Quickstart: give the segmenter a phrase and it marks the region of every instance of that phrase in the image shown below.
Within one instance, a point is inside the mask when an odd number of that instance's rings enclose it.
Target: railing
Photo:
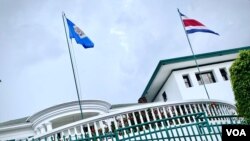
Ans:
[[[165,124],[157,124],[153,128],[151,124],[148,125],[150,130],[154,128],[161,129],[160,125],[165,127],[166,126],[175,126],[189,124],[193,123],[197,123],[196,119],[192,116],[183,116],[186,115],[190,115],[203,112],[208,117],[208,121],[212,123],[216,123],[217,121],[226,123],[226,122],[230,121],[230,118],[226,116],[236,114],[235,108],[233,105],[218,101],[188,101],[190,102],[166,103],[152,103],[135,106],[121,109],[118,111],[98,116],[83,120],[67,125],[52,130],[52,131],[42,135],[36,136],[35,139],[56,140],[54,139],[63,140],[67,140],[72,138],[76,140],[76,139],[81,138],[88,138],[93,139],[97,137],[105,137],[108,139],[116,140],[114,138],[115,132],[121,129],[125,128],[139,125],[143,123],[148,123],[165,119],[168,119]],[[143,131],[147,128],[143,126]],[[198,122],[202,121],[200,118]],[[178,116],[180,118],[174,118]]]
[[[221,129],[222,125],[229,125],[244,124],[242,118],[235,115],[233,116],[221,116],[207,117],[203,111],[202,113],[198,113],[179,116],[171,118],[157,120],[130,126],[122,128],[117,129],[113,132],[109,132],[98,136],[94,136],[90,137],[82,134],[79,136],[76,135],[72,136],[70,135],[67,139],[65,136],[61,139],[58,139],[51,137],[50,140],[55,141],[105,141],[111,140],[114,141],[131,141],[154,140],[158,141],[173,140],[181,140],[212,141],[222,141],[222,133]],[[168,125],[171,121],[180,119],[188,117],[192,118],[196,121],[192,123],[174,125]],[[223,118],[230,119],[229,122],[221,123],[210,123],[208,118]]]
[[[244,124],[242,118],[235,116],[227,116],[219,117],[215,116],[211,118],[223,118],[230,119],[229,122],[219,123],[210,123],[208,119],[211,117],[207,117],[205,113],[204,112],[202,113],[189,114],[187,115],[170,118],[158,120],[140,124],[123,128],[117,129],[114,134],[115,136],[115,140],[118,141],[123,141],[130,140],[128,141],[154,140],[158,141],[173,140],[177,140],[179,141],[186,140],[193,141],[191,140],[200,141],[221,141],[222,129],[221,130],[222,125],[243,124]],[[195,119],[195,122],[191,123],[175,125],[169,125],[168,122],[172,120],[175,120],[184,118],[185,117],[189,117]],[[150,125],[154,127],[152,129]]]

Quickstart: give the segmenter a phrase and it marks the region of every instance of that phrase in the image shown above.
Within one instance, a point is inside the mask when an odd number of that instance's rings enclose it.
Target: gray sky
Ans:
[[[178,7],[184,14],[201,22],[214,31],[219,33],[220,36],[204,33],[196,33],[189,36],[191,40],[195,53],[203,53],[246,46],[250,45],[250,0],[212,0],[208,1],[196,0],[187,0],[183,2],[178,2],[167,0],[66,0],[0,0],[0,78],[2,81],[0,84],[0,122],[31,115],[38,111],[60,103],[77,100],[73,77],[62,20],[62,11],[64,11],[69,19],[81,28],[91,39],[95,43],[95,47],[91,49],[85,49],[73,41],[75,59],[76,59],[81,88],[81,99],[94,99],[103,100],[113,104],[137,102],[150,78],[159,60],[182,56],[191,55],[190,51],[177,10]]]

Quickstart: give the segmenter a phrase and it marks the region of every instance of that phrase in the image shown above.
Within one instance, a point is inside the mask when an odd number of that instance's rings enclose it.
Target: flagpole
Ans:
[[[199,73],[199,75],[201,74],[198,63],[197,64],[197,60],[192,47],[191,44],[191,43],[187,34],[187,30],[186,32],[185,27],[182,19],[181,16],[179,9],[177,7],[178,14],[179,12],[180,20],[181,20],[184,31],[189,44],[189,46],[191,50],[195,63]],[[207,90],[206,86],[202,77],[200,76],[201,80],[205,90],[207,96],[210,101],[210,97]]]
[[[65,19],[66,17],[64,12],[62,12],[62,17],[64,25],[65,33],[68,47],[69,55],[70,55],[71,65],[73,72],[74,80],[77,94],[79,106],[80,107],[81,117],[83,120],[83,114],[81,105],[79,93],[78,84],[76,79],[76,75],[73,62],[72,59],[71,51],[70,46],[68,39],[68,37],[65,23]]]

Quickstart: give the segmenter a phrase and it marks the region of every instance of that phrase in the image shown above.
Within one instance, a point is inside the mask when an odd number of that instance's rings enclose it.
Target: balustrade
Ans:
[[[130,128],[128,132],[143,131],[150,129],[158,128],[159,129],[165,126],[171,126],[181,124],[194,123],[196,119],[192,116],[191,116],[174,119],[174,117],[203,112],[209,117],[209,121],[214,122],[219,121],[219,122],[228,120],[224,116],[236,114],[235,106],[223,102],[215,101],[195,101],[193,102],[165,103],[156,103],[142,104],[128,108],[121,109],[120,111],[113,112],[82,120],[54,129],[46,133],[39,135],[34,138],[39,139],[46,139],[50,140],[52,138],[63,139],[63,137],[69,138],[70,137],[79,137],[83,136],[83,138],[88,137],[100,136],[103,135],[113,133],[116,129],[129,127],[147,122],[148,122],[169,118],[173,118],[165,122],[161,121],[157,123],[153,123],[146,126]],[[202,122],[202,119],[197,119],[201,122]]]

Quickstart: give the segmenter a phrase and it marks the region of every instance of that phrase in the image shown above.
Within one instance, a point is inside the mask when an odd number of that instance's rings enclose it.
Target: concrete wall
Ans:
[[[182,100],[182,96],[181,96],[179,88],[178,88],[176,76],[172,73],[167,81],[157,95],[156,99],[153,101],[156,102],[164,101],[162,95],[164,91],[165,91],[165,92],[167,96],[167,101],[173,101]]]
[[[223,63],[206,66],[200,67],[200,71],[203,72],[208,71],[212,71],[216,81],[215,83],[206,84],[206,86],[210,99],[217,99],[225,101],[232,103],[236,103],[234,101],[234,95],[232,89],[231,82],[230,84],[230,79],[226,81],[224,80],[223,79],[219,69],[224,68],[226,68],[227,73],[229,78],[229,69],[232,63],[233,62],[225,62],[227,63]],[[207,95],[206,93],[203,85],[199,85],[195,75],[195,73],[199,73],[198,72],[197,68],[194,68],[185,70],[177,71],[176,74],[176,79],[178,83],[177,83],[180,89],[183,100],[194,99],[200,99],[202,98],[207,99]],[[188,71],[193,87],[187,88],[186,87],[183,80],[183,74],[186,74]]]
[[[190,69],[185,69],[172,72],[171,76],[170,77],[158,94],[157,99],[156,97],[155,101],[163,101],[162,95],[163,91],[166,91],[168,98],[169,101],[176,100],[181,100],[202,99],[206,99],[208,98],[203,85],[199,85],[195,75],[198,71],[197,68],[188,68]],[[216,83],[214,83],[206,84],[206,86],[210,99],[216,99],[226,101],[235,104],[233,90],[230,81],[230,77],[228,81],[223,80],[222,76],[219,70],[220,69],[225,67],[229,78],[229,69],[232,63],[233,62],[223,62],[225,63],[214,64],[200,67],[200,72],[212,71],[216,81]],[[189,75],[190,80],[192,85],[192,87],[188,88],[186,87],[183,79],[183,75]]]

